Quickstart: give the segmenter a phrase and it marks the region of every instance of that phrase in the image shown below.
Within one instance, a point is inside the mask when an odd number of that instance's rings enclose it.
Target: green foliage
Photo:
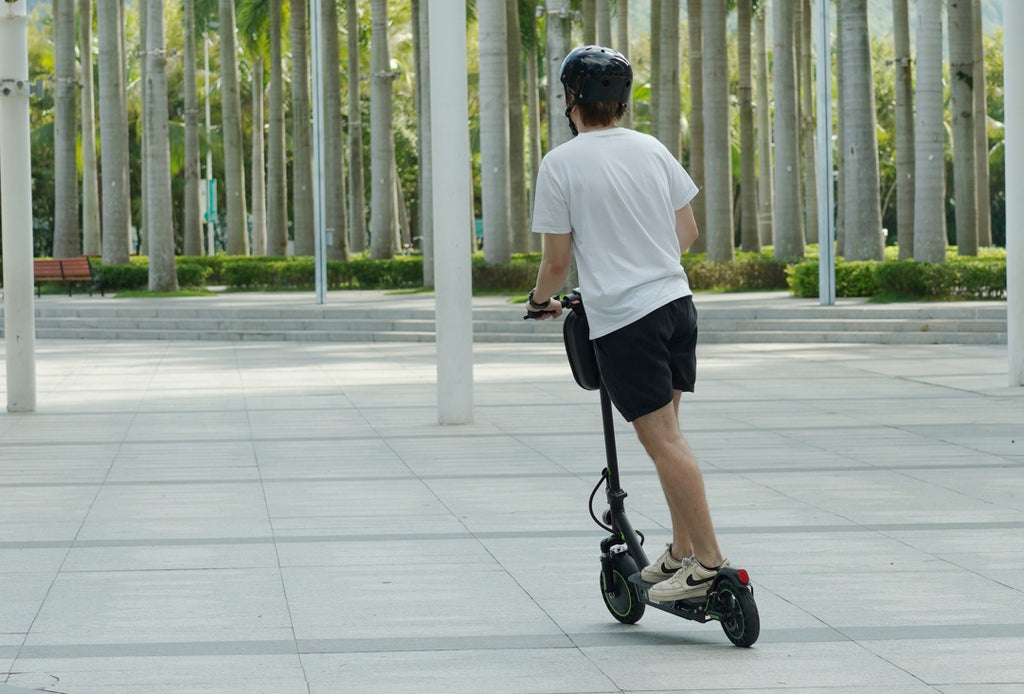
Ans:
[[[689,254],[682,259],[692,288],[699,291],[716,290],[745,290],[781,289],[786,287],[786,264],[773,259],[769,253],[751,254],[739,253],[733,263],[719,263],[709,262],[704,254],[691,258]]]
[[[1006,265],[1005,254],[991,253],[988,257],[972,258],[951,257],[944,263],[933,264],[921,263],[912,260],[860,261],[852,262],[836,261],[836,295],[840,297],[875,297],[894,300],[982,300],[1006,298]],[[789,286],[796,296],[806,298],[817,297],[819,291],[817,259],[790,266],[787,270]]]

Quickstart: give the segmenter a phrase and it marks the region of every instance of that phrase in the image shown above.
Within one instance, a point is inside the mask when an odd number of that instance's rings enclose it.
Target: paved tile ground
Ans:
[[[434,345],[60,341],[38,342],[38,412],[0,417],[0,694],[41,691],[69,694],[203,694],[749,692],[1009,694],[1024,691],[1024,389],[1006,387],[1006,346],[710,345],[701,348],[698,390],[683,406],[683,426],[703,464],[722,549],[753,576],[762,623],[761,639],[751,650],[732,647],[716,624],[698,625],[652,610],[632,628],[613,622],[600,601],[597,554],[601,531],[589,520],[585,501],[604,464],[597,395],[575,387],[559,345],[476,345],[474,424],[446,427],[437,424]],[[668,537],[668,518],[654,472],[626,426],[619,423],[620,456],[631,515],[654,553]]]

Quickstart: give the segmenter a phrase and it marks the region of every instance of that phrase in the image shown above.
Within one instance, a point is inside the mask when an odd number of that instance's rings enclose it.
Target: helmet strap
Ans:
[[[572,119],[570,114],[572,110],[575,106],[577,102],[575,97],[573,96],[571,101],[568,105],[565,111],[565,115],[569,123],[569,126],[573,136],[574,137],[578,135],[578,129],[576,125]],[[567,94],[568,97],[568,90],[566,90]]]

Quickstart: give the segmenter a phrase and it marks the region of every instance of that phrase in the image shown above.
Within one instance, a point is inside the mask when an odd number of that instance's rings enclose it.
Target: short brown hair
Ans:
[[[588,126],[608,126],[613,124],[622,118],[626,110],[626,104],[613,101],[603,101],[605,102],[587,103],[580,103],[576,104],[578,108],[581,121]]]

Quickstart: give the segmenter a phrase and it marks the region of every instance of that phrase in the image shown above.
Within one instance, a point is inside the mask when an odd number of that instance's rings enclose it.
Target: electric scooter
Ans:
[[[567,355],[574,378],[581,388],[599,391],[607,466],[590,496],[590,515],[601,528],[610,533],[600,544],[602,599],[611,616],[623,624],[634,624],[644,615],[647,605],[696,622],[718,621],[729,640],[736,646],[751,647],[759,636],[760,623],[749,575],[746,570],[729,567],[721,568],[706,596],[661,603],[650,598],[649,591],[652,585],[642,580],[639,569],[650,563],[643,548],[644,536],[633,528],[626,514],[624,501],[627,496],[620,483],[611,402],[600,375],[581,295],[577,290],[560,299],[563,308],[570,310],[564,318],[563,335]],[[599,520],[594,510],[594,500],[603,484],[608,506]],[[543,311],[528,311],[524,319],[537,319]]]

